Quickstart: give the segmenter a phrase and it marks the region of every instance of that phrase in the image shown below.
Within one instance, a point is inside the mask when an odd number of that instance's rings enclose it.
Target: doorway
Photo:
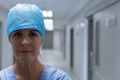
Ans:
[[[70,65],[72,69],[74,66],[74,30],[73,27],[70,31]]]
[[[92,15],[88,17],[88,80],[92,80],[93,70],[93,55],[94,57],[93,50],[93,16]]]

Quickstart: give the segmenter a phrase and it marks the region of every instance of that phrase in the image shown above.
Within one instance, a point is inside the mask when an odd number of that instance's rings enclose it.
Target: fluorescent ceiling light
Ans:
[[[53,17],[53,12],[51,10],[45,11],[47,10],[43,10],[42,13],[44,17],[49,17],[49,18]]]
[[[53,20],[51,19],[44,19],[44,23],[47,24],[47,23],[52,24],[53,24]]]
[[[47,31],[53,31],[53,24],[45,24],[45,27]]]
[[[43,16],[45,17],[49,16],[48,15],[47,11],[43,10],[45,11],[42,11]]]
[[[48,17],[53,17],[53,13],[50,9],[48,12]]]

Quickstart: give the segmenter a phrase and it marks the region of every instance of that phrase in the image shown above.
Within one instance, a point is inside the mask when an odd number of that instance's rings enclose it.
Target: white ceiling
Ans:
[[[53,11],[53,19],[57,21],[60,21],[65,22],[69,21],[70,17],[71,18],[79,12],[89,1],[92,1],[90,0],[0,0],[0,7],[1,5],[4,9],[8,10],[13,6],[18,3],[32,3],[37,5],[43,10],[49,10],[49,9]]]

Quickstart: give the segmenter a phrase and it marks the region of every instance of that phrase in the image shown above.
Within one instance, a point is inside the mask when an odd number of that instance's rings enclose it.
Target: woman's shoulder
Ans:
[[[43,78],[41,80],[48,80],[49,79],[49,80],[71,80],[71,78],[68,75],[67,73],[65,73],[65,72],[57,68],[48,65],[45,65],[45,70],[43,71],[43,73],[41,77]],[[47,79],[44,79],[47,78]],[[46,76],[48,76],[46,77]]]
[[[9,80],[6,78],[11,77],[12,74],[13,76],[13,70],[12,66],[12,65],[5,68],[0,71],[0,80]]]
[[[0,71],[0,75],[5,75],[7,71],[9,71],[11,68],[11,66],[9,66],[1,70]]]
[[[47,65],[46,64],[46,69],[45,67],[46,72],[50,73],[51,75],[51,73],[58,74],[62,74],[60,73],[65,74],[67,74],[65,72],[57,68]]]

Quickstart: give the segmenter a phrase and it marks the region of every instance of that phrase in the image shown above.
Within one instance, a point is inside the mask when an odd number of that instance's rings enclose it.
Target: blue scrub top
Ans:
[[[66,73],[58,69],[52,67],[48,65],[45,65],[45,68],[39,80],[72,80]],[[16,80],[15,73],[14,73],[12,65],[6,68],[1,71],[0,72],[0,80]]]

